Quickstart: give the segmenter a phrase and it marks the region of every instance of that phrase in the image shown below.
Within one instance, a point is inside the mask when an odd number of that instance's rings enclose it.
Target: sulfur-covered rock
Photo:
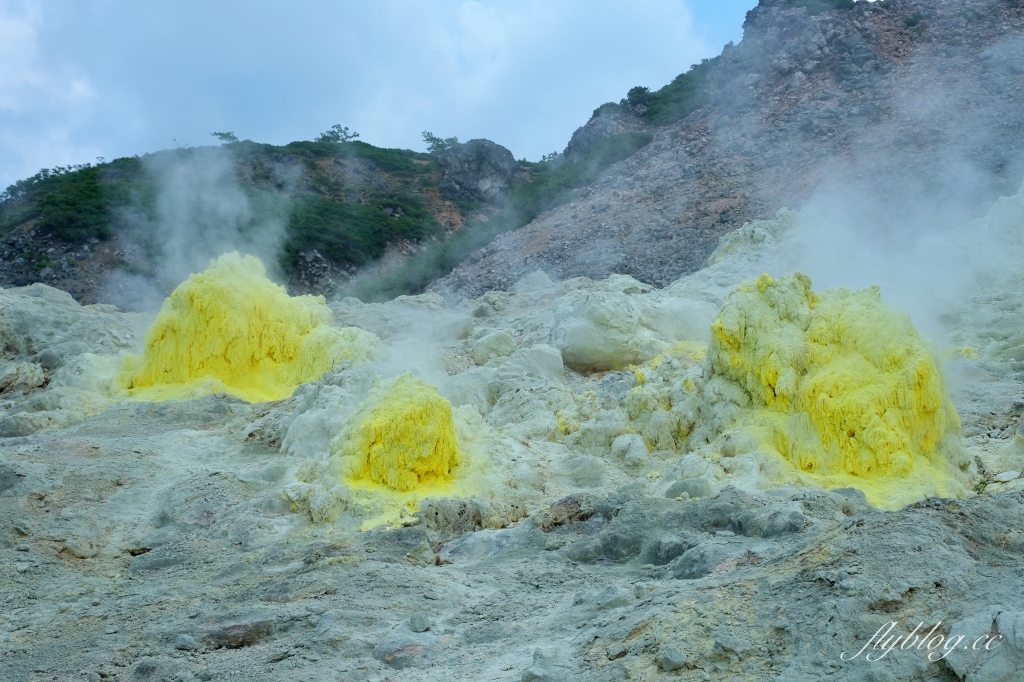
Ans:
[[[331,444],[332,454],[341,459],[346,477],[380,484],[396,491],[411,491],[423,484],[448,482],[453,479],[460,457],[450,403],[433,388],[407,372],[397,377],[377,382],[345,428]]]
[[[332,314],[322,297],[305,296],[291,297],[266,277],[262,263],[253,257],[230,253],[213,261],[205,272],[191,276],[168,297],[148,333],[143,357],[130,356],[122,370],[121,382],[136,399],[159,400],[192,398],[216,392],[227,392],[253,403],[289,397],[299,384],[319,379],[323,372],[346,361],[357,364],[372,358],[380,345],[376,336],[356,328],[331,327]]]
[[[699,401],[700,417],[690,441],[710,441],[732,424],[741,427],[766,451],[779,453],[808,480],[827,488],[854,487],[864,490],[872,504],[894,508],[931,495],[963,496],[972,484],[974,469],[959,443],[959,419],[948,397],[938,363],[905,316],[894,313],[882,303],[878,287],[856,292],[845,289],[814,293],[809,278],[799,273],[774,280],[769,275],[743,284],[728,297],[714,325],[706,369],[709,376]]]

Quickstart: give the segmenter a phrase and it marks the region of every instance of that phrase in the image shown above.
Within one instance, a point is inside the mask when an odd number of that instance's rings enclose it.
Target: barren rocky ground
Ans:
[[[251,405],[225,394],[155,404],[116,396],[109,382],[123,352],[137,348],[150,318],[101,306],[84,307],[44,285],[4,291],[0,309],[7,359],[0,453],[1,661],[5,679],[665,680],[1015,680],[1023,663],[1021,558],[1024,497],[1019,305],[1000,317],[1020,272],[976,283],[973,296],[948,314],[946,334],[934,340],[960,417],[975,486],[953,498],[928,498],[890,512],[870,505],[856,487],[825,490],[778,472],[778,457],[729,429],[709,441],[657,441],[664,407],[635,402],[645,389],[675,391],[696,380],[696,400],[709,400],[711,363],[695,359],[708,324],[735,285],[765,269],[787,271],[802,247],[797,213],[746,226],[716,252],[709,267],[660,291],[626,276],[553,282],[541,273],[453,309],[434,293],[370,306],[348,299],[331,303],[336,324],[357,326],[378,336],[389,352],[368,365],[339,367],[284,401]],[[328,445],[377,377],[408,370],[436,384],[456,409],[456,426],[467,459],[450,496],[431,494],[411,507],[388,494],[334,486],[317,468],[334,458]],[[1005,249],[1020,249],[1013,236],[1024,222],[1024,199],[1016,195],[958,234],[984,234]],[[578,302],[640,311],[631,328],[579,314]],[[895,633],[928,637],[887,653],[873,635],[894,621]],[[639,367],[588,369],[581,365],[609,363],[607,349],[639,355]],[[588,318],[598,333],[573,342],[563,331]],[[644,358],[673,340],[688,349],[645,364]],[[944,353],[970,344],[973,353]]]
[[[593,121],[576,135],[566,155],[611,131],[650,130],[655,140],[567,203],[479,252],[431,292],[374,305],[347,298],[327,301],[332,328],[356,327],[379,338],[379,353],[368,361],[339,363],[283,400],[251,404],[224,392],[152,403],[140,399],[120,378],[130,354],[142,353],[153,316],[86,304],[42,282],[0,290],[0,680],[919,680],[1012,682],[1024,676],[1024,195],[1020,185],[1021,8],[1014,1],[884,2],[816,13],[775,0],[762,2],[748,17],[744,40],[714,65],[712,101],[672,127],[648,129],[639,116]],[[404,491],[344,474],[344,446],[376,390],[408,372],[449,401],[461,458],[449,481]],[[822,441],[801,452],[786,444],[839,394],[780,408],[774,401],[812,383],[806,364],[817,346],[828,346],[826,371],[857,367],[849,394],[880,410],[862,438],[869,463],[852,475],[827,463],[836,451]],[[940,425],[941,442],[908,454],[904,470],[879,455],[893,433],[917,437],[923,414]],[[77,267],[98,277],[123,255],[111,243],[73,245]],[[854,301],[805,337],[790,327],[826,301]],[[768,347],[746,377],[730,374],[729,352]],[[811,273],[815,294],[793,299],[797,270]],[[912,397],[928,374],[929,401]]]

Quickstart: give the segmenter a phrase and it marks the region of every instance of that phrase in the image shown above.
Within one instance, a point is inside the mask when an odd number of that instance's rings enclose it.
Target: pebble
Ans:
[[[29,545],[25,544],[20,544],[15,547],[16,552],[17,551],[22,552],[27,552],[31,549]]]
[[[429,618],[423,613],[416,613],[410,618],[409,625],[411,630],[418,633],[427,631],[430,629],[431,625]]]
[[[199,644],[195,637],[188,634],[179,634],[175,641],[175,648],[181,650],[186,650],[191,651],[199,648]]]
[[[663,671],[669,672],[681,669],[685,666],[687,659],[686,654],[681,652],[674,648],[670,647],[661,647],[655,661]]]
[[[104,628],[104,632],[107,634],[114,634],[118,632],[118,627],[113,625],[109,625]]]

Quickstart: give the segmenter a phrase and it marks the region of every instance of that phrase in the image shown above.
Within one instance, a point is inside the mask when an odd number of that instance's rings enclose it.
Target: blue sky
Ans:
[[[349,2],[174,0],[0,0],[0,188],[45,167],[151,152],[176,145],[213,144],[209,132],[231,130],[243,138],[279,144],[312,137],[336,123],[351,127],[373,145],[422,149],[421,130],[462,138],[487,137],[511,149],[517,158],[538,159],[543,153],[562,149],[575,129],[603,102],[621,98],[634,84],[658,88],[696,61],[718,54],[725,43],[741,39],[743,17],[757,0],[466,0]]]

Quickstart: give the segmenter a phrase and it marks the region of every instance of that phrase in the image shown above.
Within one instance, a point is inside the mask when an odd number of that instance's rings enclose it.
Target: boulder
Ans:
[[[438,152],[435,159],[443,172],[438,186],[442,193],[455,199],[500,204],[504,202],[513,184],[517,168],[516,162],[510,150],[486,139],[475,139]]]
[[[564,296],[554,309],[555,324],[551,334],[553,344],[561,352],[564,363],[577,371],[602,371],[622,369],[631,364],[641,364],[666,349],[665,344],[642,325],[642,317],[637,305],[626,294],[614,292],[591,292],[577,291]]]
[[[644,127],[644,120],[627,107],[615,107],[604,110],[574,132],[563,154],[564,160],[572,162],[579,161],[592,151],[600,141],[612,136],[620,134],[641,131]]]
[[[473,351],[473,357],[476,365],[483,365],[493,358],[510,356],[517,351],[518,347],[513,337],[507,330],[497,330],[481,338],[475,345]]]

